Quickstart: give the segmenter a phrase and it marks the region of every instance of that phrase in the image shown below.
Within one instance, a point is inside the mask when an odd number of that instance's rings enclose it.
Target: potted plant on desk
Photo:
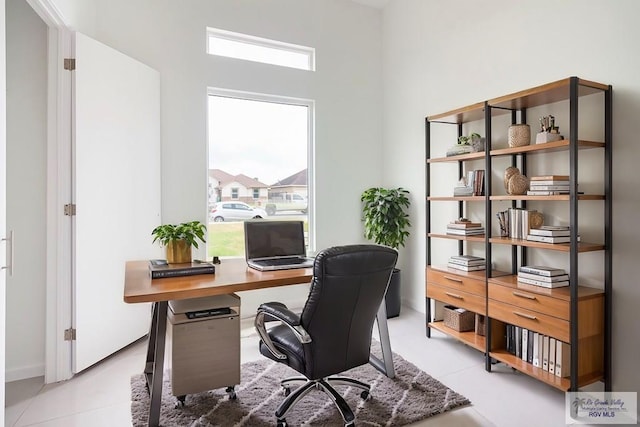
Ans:
[[[396,249],[404,245],[405,240],[409,235],[407,229],[410,225],[409,216],[405,211],[411,205],[408,197],[409,191],[402,188],[389,189],[378,187],[373,187],[364,191],[361,196],[361,201],[363,205],[364,237],[378,244],[389,246]],[[385,299],[387,311],[387,317],[397,317],[400,312],[400,269],[394,269]]]
[[[175,225],[173,224],[166,224],[158,226],[152,231],[153,243],[157,241],[162,245],[166,247],[166,258],[168,263],[190,263],[192,260],[191,246],[198,248],[198,240],[204,243],[205,239],[206,226],[199,221],[191,221]]]

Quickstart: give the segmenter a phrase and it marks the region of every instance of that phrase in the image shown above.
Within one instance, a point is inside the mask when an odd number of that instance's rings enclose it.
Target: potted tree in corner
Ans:
[[[158,226],[152,231],[153,243],[157,241],[162,245],[166,247],[166,259],[169,264],[180,263],[190,263],[192,260],[191,246],[198,248],[198,240],[204,243],[205,239],[206,226],[199,221],[191,221],[175,225],[173,224],[166,224]]]
[[[404,245],[405,239],[410,235],[407,230],[410,226],[409,216],[405,210],[409,208],[410,202],[408,197],[409,191],[402,188],[387,189],[380,187],[373,187],[364,191],[361,196],[361,201],[363,205],[364,237],[378,244],[385,245],[397,249]],[[400,312],[400,269],[394,269],[385,299],[387,311],[387,317],[397,317]]]

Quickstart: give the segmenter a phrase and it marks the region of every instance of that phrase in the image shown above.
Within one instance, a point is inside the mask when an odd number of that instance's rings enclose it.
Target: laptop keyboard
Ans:
[[[260,263],[267,266],[273,266],[292,265],[301,264],[307,261],[307,260],[300,258],[279,258],[281,259],[261,260]]]

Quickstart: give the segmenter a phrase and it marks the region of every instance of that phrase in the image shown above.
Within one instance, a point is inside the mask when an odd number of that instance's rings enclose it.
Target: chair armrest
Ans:
[[[286,323],[291,326],[296,326],[300,325],[300,319],[299,315],[289,310],[287,306],[282,303],[278,302],[270,302],[261,304],[258,309],[258,313],[264,312],[269,316],[265,316],[265,321],[269,321],[278,320],[282,322]]]
[[[268,334],[264,322],[277,320],[290,328],[298,340],[302,343],[309,343],[313,340],[300,324],[300,317],[296,314],[287,308],[284,304],[276,302],[262,304],[259,308],[254,323],[255,328],[262,340],[273,355],[280,360],[285,360],[287,356],[277,350]]]

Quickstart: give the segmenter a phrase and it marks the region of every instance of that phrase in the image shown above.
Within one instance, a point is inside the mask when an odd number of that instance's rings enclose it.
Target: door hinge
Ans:
[[[75,70],[76,66],[76,62],[75,58],[64,58],[64,69],[67,70]]]
[[[67,341],[72,341],[76,340],[76,329],[74,328],[69,328],[64,331],[64,340]]]
[[[64,215],[69,216],[75,216],[76,214],[76,205],[74,204],[65,204],[64,207]]]

